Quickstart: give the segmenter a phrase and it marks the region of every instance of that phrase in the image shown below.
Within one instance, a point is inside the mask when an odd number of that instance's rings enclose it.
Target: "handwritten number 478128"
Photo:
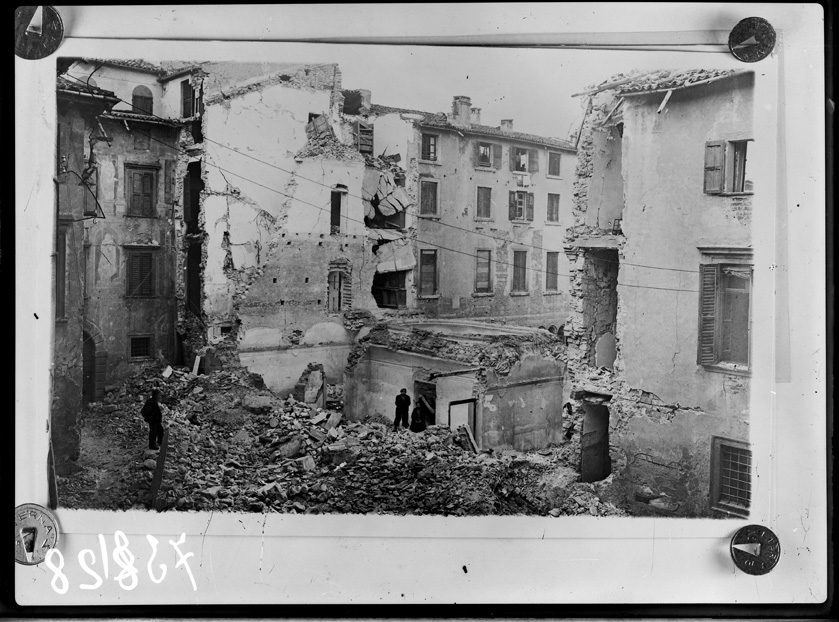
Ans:
[[[139,582],[138,576],[140,572],[135,566],[135,557],[128,548],[128,539],[123,531],[116,531],[114,535],[114,548],[112,556],[120,571],[114,578],[124,590],[130,591],[136,588]],[[59,594],[66,594],[69,588],[69,582],[63,571],[65,560],[59,549],[53,548],[46,555],[45,564],[54,574],[50,585]],[[93,590],[103,586],[103,577],[91,568],[87,561],[94,565],[97,557],[92,549],[82,549],[78,555],[78,561],[83,571],[93,578],[93,582],[78,585],[81,590]],[[180,547],[186,541],[186,534],[182,533],[178,541],[168,540],[178,556],[175,568],[183,566],[188,575],[194,591],[198,590],[188,561],[195,554],[191,552],[183,553]],[[161,584],[167,573],[166,564],[159,564],[159,574],[155,574],[153,563],[157,553],[158,541],[154,536],[146,535],[146,539],[151,549],[151,553],[147,565],[148,576],[153,583]],[[109,558],[104,535],[98,534],[100,549],[104,579],[109,579]]]

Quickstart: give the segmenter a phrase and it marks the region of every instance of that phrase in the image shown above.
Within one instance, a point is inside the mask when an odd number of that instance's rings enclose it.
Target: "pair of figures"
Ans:
[[[394,431],[397,431],[401,421],[402,427],[409,427],[408,416],[412,400],[407,394],[407,389],[403,388],[396,397],[395,402],[396,410],[394,422]],[[418,401],[411,414],[410,430],[414,432],[419,432],[425,429],[426,425],[425,417],[425,413],[422,405]]]

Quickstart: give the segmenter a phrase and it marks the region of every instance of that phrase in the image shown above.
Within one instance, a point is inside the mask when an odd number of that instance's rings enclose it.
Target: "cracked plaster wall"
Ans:
[[[204,133],[213,142],[205,141],[205,189],[202,208],[205,222],[207,258],[204,274],[204,310],[210,319],[231,319],[235,315],[234,296],[243,294],[242,281],[230,269],[251,277],[265,262],[265,250],[290,212],[303,214],[312,208],[306,206],[290,211],[288,195],[294,195],[298,182],[293,178],[296,165],[294,155],[307,141],[305,129],[309,113],[329,112],[332,106],[332,90],[292,88],[278,82],[251,87],[228,96],[207,97],[204,116]]]
[[[580,364],[586,361],[585,340],[578,337],[583,323],[583,290],[584,252],[569,255],[575,262],[575,311],[569,323],[569,369],[575,386],[592,388],[614,395],[610,403],[610,441],[613,454],[620,457],[609,493],[618,501],[630,503],[638,515],[710,516],[709,488],[712,435],[748,441],[749,377],[707,371],[696,363],[698,297],[696,291],[670,291],[625,286],[621,283],[651,283],[664,288],[698,291],[698,267],[702,260],[696,246],[715,245],[750,246],[750,196],[731,197],[707,195],[702,191],[705,141],[744,138],[751,136],[753,98],[751,77],[747,76],[674,93],[661,115],[656,112],[664,94],[627,98],[623,112],[622,166],[625,202],[622,229],[626,239],[619,242],[620,262],[617,323],[618,355],[614,373]],[[585,222],[596,150],[584,127],[575,186],[576,227],[569,239],[572,243],[575,235],[598,235]],[[675,509],[669,512],[654,509],[641,497],[650,494],[674,501]],[[644,269],[627,263],[675,268],[685,272]],[[602,115],[609,107],[595,107]]]

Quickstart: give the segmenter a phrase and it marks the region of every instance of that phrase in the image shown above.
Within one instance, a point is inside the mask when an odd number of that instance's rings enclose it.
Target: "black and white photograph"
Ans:
[[[176,41],[169,28],[161,39],[70,40],[45,60],[16,59],[16,77],[37,64],[39,127],[38,171],[17,172],[17,254],[38,251],[17,265],[18,362],[16,423],[16,577],[41,588],[18,599],[33,604],[140,603],[160,587],[171,603],[294,602],[734,602],[732,577],[769,576],[795,556],[801,566],[782,601],[818,602],[825,588],[824,390],[824,170],[795,180],[800,167],[824,167],[823,107],[801,91],[810,125],[788,110],[799,52],[782,48],[766,4],[707,18],[715,27],[626,28],[612,15],[610,30],[592,34],[587,25],[534,23],[534,14],[557,15],[561,5],[447,5],[459,28],[482,6],[493,29],[436,30],[427,5],[384,5],[392,24],[413,15],[414,31],[316,31],[329,6],[288,8],[303,30],[285,41]],[[692,577],[712,577],[709,594],[684,593],[673,552],[681,540],[699,561]],[[510,564],[527,566],[522,584],[499,590]],[[754,584],[742,600],[763,603],[773,588]],[[543,573],[550,555],[567,560],[559,575]],[[28,196],[37,186],[37,223],[27,221]],[[666,579],[677,587],[667,596],[644,583]],[[38,464],[24,486],[19,480],[23,460]],[[615,580],[604,592],[584,580],[600,576]],[[822,147],[799,159],[802,140]],[[168,20],[177,9],[144,8]],[[396,556],[426,577],[424,588]],[[361,17],[374,13],[373,5],[355,6]],[[220,6],[216,18],[230,19],[232,8]],[[619,560],[604,571],[613,545]]]

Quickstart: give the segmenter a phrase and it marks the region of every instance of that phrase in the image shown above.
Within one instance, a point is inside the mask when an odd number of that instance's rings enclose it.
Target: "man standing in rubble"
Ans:
[[[162,413],[158,403],[159,393],[158,389],[153,389],[151,396],[145,403],[141,411],[143,418],[149,425],[149,450],[155,450],[159,449],[159,445],[162,441],[164,431],[162,424]]]
[[[402,427],[408,428],[408,419],[411,402],[411,398],[407,394],[407,389],[403,388],[396,397],[395,401],[396,409],[394,423],[394,432],[397,432],[401,420]]]

